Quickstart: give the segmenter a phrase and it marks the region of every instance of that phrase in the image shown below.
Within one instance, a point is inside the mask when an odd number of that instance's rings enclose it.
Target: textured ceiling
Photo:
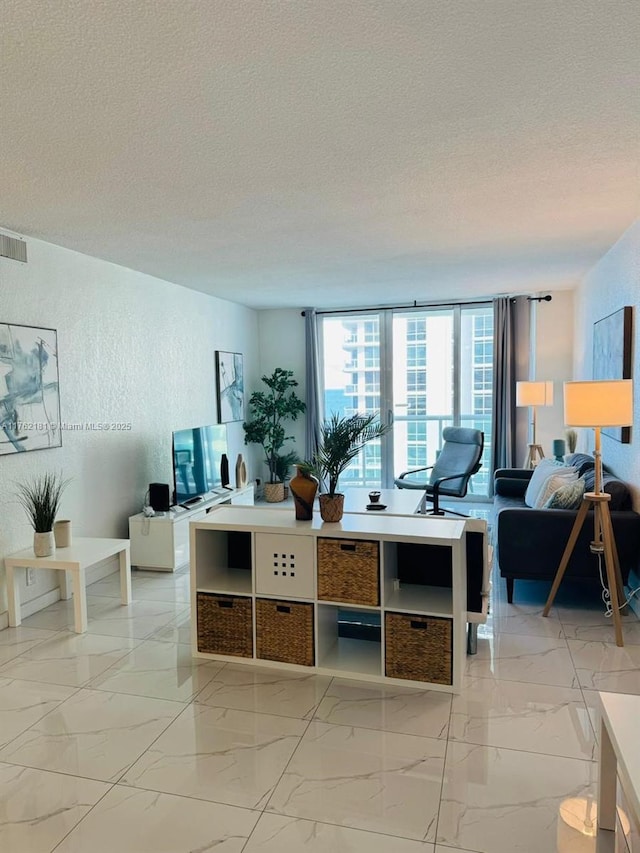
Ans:
[[[279,0],[3,0],[0,36],[0,226],[254,307],[359,305],[571,287],[640,214],[640,1],[627,0]]]

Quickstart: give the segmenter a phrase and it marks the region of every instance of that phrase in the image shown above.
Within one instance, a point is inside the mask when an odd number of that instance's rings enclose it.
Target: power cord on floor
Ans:
[[[611,603],[610,591],[604,580],[602,564],[602,553],[597,553],[600,582],[602,587],[602,599],[605,606],[605,617],[610,619],[613,615],[614,609]],[[624,602],[618,606],[618,611],[620,611],[625,607],[630,604],[631,599],[640,591],[640,586],[638,586],[629,593]]]

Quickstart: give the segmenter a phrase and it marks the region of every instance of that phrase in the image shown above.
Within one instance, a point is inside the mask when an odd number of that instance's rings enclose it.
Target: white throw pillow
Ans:
[[[536,501],[535,508],[543,508],[554,493],[562,487],[570,483],[573,483],[578,480],[578,471],[571,473],[566,473],[560,472],[552,474],[545,482],[537,497]]]
[[[568,476],[577,473],[576,467],[566,466],[552,459],[545,458],[540,461],[534,470],[525,494],[525,504],[530,507],[534,507],[538,506],[538,497],[548,478],[554,475]]]

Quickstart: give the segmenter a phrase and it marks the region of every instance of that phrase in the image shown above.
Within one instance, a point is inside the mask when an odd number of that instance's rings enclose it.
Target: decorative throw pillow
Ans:
[[[579,452],[577,453],[570,454],[565,457],[565,464],[574,467],[578,470],[578,476],[581,477],[589,470],[593,470],[595,463],[594,456],[584,453]]]
[[[632,500],[630,491],[626,483],[609,474],[605,473],[602,480],[602,490],[610,495],[611,499],[609,506],[610,511],[628,510],[632,508]],[[585,481],[585,492],[591,492],[595,491],[595,471],[591,470],[586,472],[583,477]]]
[[[576,474],[576,469],[573,467],[565,466],[561,463],[549,458],[545,458],[540,461],[534,470],[525,494],[525,504],[530,507],[536,507],[538,497],[546,482],[550,476],[561,474],[565,476]]]
[[[545,482],[537,497],[535,507],[539,509],[545,507],[550,497],[559,489],[563,486],[569,484],[573,484],[578,478],[577,472],[567,474],[560,473],[551,475]]]
[[[582,502],[585,491],[585,482],[583,478],[578,478],[577,480],[565,484],[552,493],[544,505],[545,508],[551,508],[575,510],[579,508]]]

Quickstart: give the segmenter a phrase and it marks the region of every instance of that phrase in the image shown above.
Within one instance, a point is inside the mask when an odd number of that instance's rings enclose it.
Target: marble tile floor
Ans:
[[[634,614],[625,615],[625,648],[615,647],[612,627],[601,613],[596,592],[563,586],[549,619],[541,616],[549,585],[516,582],[516,603],[508,606],[503,583],[494,583],[489,620],[479,631],[478,654],[467,659],[466,683],[460,696],[191,658],[187,571],[166,575],[133,571],[133,606],[121,607],[117,574],[88,588],[89,630],[84,636],[73,633],[72,603],[61,601],[27,619],[20,628],[0,631],[0,850],[9,853],[198,853],[452,853],[588,853],[640,851],[640,840],[624,817],[615,841],[607,833],[597,848],[593,828],[597,773],[597,689],[640,694],[640,623]]]

